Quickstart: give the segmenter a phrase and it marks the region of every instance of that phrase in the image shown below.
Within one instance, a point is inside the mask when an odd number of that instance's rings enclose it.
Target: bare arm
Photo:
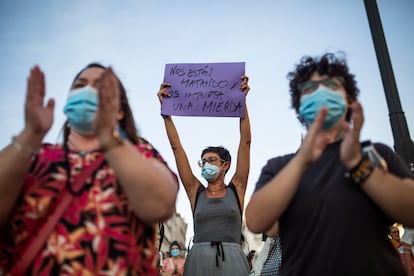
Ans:
[[[14,145],[9,145],[0,152],[0,227],[6,223],[16,203],[16,201],[21,191],[24,178],[27,174],[30,161],[33,155],[31,152],[35,149],[39,149],[42,141],[47,132],[51,127],[53,120],[54,100],[50,99],[44,107],[45,87],[45,78],[43,73],[37,65],[31,71],[28,80],[27,91],[25,103],[25,126],[23,131],[16,137],[16,141]]]
[[[193,212],[195,207],[195,201],[196,193],[198,188],[201,183],[195,176],[192,171],[191,167],[189,163],[187,155],[181,143],[178,133],[171,116],[164,117],[164,122],[168,138],[174,155],[180,178],[183,184],[190,202],[191,207]],[[161,104],[164,97],[169,97],[170,95],[166,88],[170,85],[167,83],[163,83],[157,95]]]
[[[249,203],[246,209],[246,223],[248,227],[252,232],[257,233],[267,232],[274,224],[278,222],[290,203],[297,188],[300,178],[309,165],[319,158],[329,141],[323,137],[318,136],[318,132],[326,115],[327,110],[323,108],[310,128],[305,138],[299,151],[279,173],[274,177],[262,188],[253,194]],[[272,210],[271,212],[267,210]]]
[[[250,231],[254,233],[260,233],[267,232],[280,218],[290,203],[297,188],[300,179],[307,166],[298,156],[295,156],[275,177],[262,188],[253,194],[246,208],[246,223]],[[271,212],[265,210],[272,210]]]
[[[136,215],[145,222],[149,224],[168,219],[173,213],[175,209],[175,203],[178,191],[178,183],[172,174],[164,164],[155,158],[146,158],[132,145],[127,141],[121,145],[111,148],[105,152],[106,159],[113,170],[128,197],[130,206]],[[112,134],[116,124],[116,116],[119,110],[119,89],[117,80],[110,67],[103,75],[97,86],[99,93],[99,102],[95,122],[96,132],[103,149],[113,138]]]
[[[178,133],[173,122],[170,116],[164,119],[165,126],[170,143],[171,147],[173,151],[180,178],[183,184],[190,202],[191,207],[194,212],[196,192],[198,188],[201,183],[195,176],[192,171],[191,167],[189,163],[188,158],[179,138]]]
[[[175,210],[175,204],[178,191],[178,184],[172,173],[168,169],[162,162],[154,158],[146,158],[144,155],[137,151],[135,147],[129,143],[125,143],[124,145],[116,147],[106,153],[106,159],[113,170],[128,197],[132,209],[137,216],[148,224],[166,220],[172,216]]]
[[[231,180],[231,181],[235,186],[237,190],[242,210],[243,212],[244,202],[244,198],[247,185],[250,168],[250,156],[251,134],[250,124],[246,101],[246,96],[245,98],[244,106],[245,110],[244,118],[240,118],[240,140],[238,149],[237,158],[236,170],[234,175]],[[247,95],[250,89],[248,85],[248,76],[242,76],[243,81],[240,87],[241,91]]]
[[[277,221],[265,234],[270,237],[276,237],[274,236],[278,235],[279,231],[279,224]]]
[[[385,173],[376,167],[373,172],[362,185],[362,188],[375,203],[390,217],[394,220],[404,224],[410,227],[414,226],[414,195],[414,180],[408,178],[402,179],[390,173]],[[341,160],[348,169],[352,168],[361,158],[361,153],[359,139],[359,135],[363,122],[363,113],[362,106],[357,102],[353,102],[350,107],[352,110],[352,120],[354,124],[352,129],[346,123],[344,127],[345,135],[341,147]]]
[[[395,176],[390,173],[383,173],[380,169],[376,168],[368,179],[363,183],[362,188],[370,197],[375,203],[383,209],[385,213],[396,221],[400,222],[410,227],[414,227],[414,180],[406,178],[402,179]]]
[[[6,223],[16,203],[18,197],[21,191],[24,179],[27,174],[32,155],[17,149],[13,146],[9,145],[0,152],[0,227]],[[31,143],[30,135],[25,134],[28,132],[24,132],[15,139],[27,149],[32,148],[39,148],[41,142],[35,143]]]

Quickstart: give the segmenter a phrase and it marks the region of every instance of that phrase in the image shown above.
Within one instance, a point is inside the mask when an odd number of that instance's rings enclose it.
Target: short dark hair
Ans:
[[[344,86],[349,100],[354,101],[356,100],[359,94],[359,90],[356,85],[355,76],[349,72],[349,69],[345,59],[345,54],[341,52],[336,55],[332,53],[326,53],[319,57],[303,56],[300,61],[296,66],[294,70],[288,73],[287,77],[289,81],[291,101],[291,106],[295,111],[300,122],[304,125],[306,125],[306,123],[300,115],[299,110],[301,93],[298,88],[298,84],[309,80],[311,76],[314,72],[318,72],[321,75],[326,75],[332,77],[342,77],[344,80]],[[346,116],[346,120],[349,121],[351,116],[350,112],[347,112]]]
[[[225,175],[226,174],[230,167],[231,161],[231,156],[228,150],[225,148],[221,146],[209,146],[203,150],[201,154],[201,158],[202,158],[204,154],[210,152],[216,153],[221,157],[219,158],[223,160],[229,162],[229,168],[225,171]]]
[[[171,250],[171,249],[174,245],[179,247],[180,251],[181,250],[181,246],[178,241],[174,241],[170,243],[170,252]]]

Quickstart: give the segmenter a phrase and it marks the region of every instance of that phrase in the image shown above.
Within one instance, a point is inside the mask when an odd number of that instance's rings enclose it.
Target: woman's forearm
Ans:
[[[154,158],[148,158],[136,150],[134,146],[126,142],[124,144],[113,149],[106,153],[106,158],[110,166],[114,171],[117,178],[124,189],[132,209],[140,219],[148,223],[153,223],[168,219],[174,213],[176,200],[178,189],[178,184],[176,179],[169,169],[160,161]]]
[[[268,231],[280,218],[288,206],[296,190],[301,177],[306,168],[303,162],[302,163],[296,155],[281,171],[262,188],[258,191],[254,193],[246,209],[246,224],[251,231],[255,233],[262,233]],[[268,212],[264,210],[272,210],[272,212]]]
[[[4,148],[0,153],[0,226],[4,225],[12,210],[21,191],[24,179],[28,171],[30,162],[35,153],[40,148],[41,138],[30,134],[26,131],[23,131],[20,135],[14,138],[11,144]]]
[[[410,227],[414,227],[414,203],[414,180],[409,178],[401,179],[389,173],[385,173],[379,169],[377,167],[362,185],[362,189],[366,192],[377,205],[384,210],[384,212],[394,220],[402,223]]]

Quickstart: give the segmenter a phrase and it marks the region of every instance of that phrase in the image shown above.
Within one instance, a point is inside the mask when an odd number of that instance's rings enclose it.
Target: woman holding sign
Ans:
[[[191,168],[185,151],[180,141],[178,133],[171,116],[163,116],[166,130],[175,158],[180,178],[185,188],[192,209],[194,221],[194,244],[187,257],[184,270],[184,275],[248,275],[249,271],[247,259],[240,246],[242,219],[245,193],[248,179],[250,164],[250,149],[251,137],[250,124],[245,99],[244,101],[245,114],[243,118],[240,118],[240,140],[238,150],[236,171],[227,186],[224,181],[225,176],[230,167],[231,157],[227,149],[220,146],[216,147],[207,147],[202,151],[199,163],[201,174],[207,181],[207,187],[203,186],[201,182],[194,174]],[[171,84],[163,82],[157,95],[161,103],[164,97],[171,96],[167,89]],[[246,95],[250,89],[248,85],[248,76],[242,76],[240,91]]]

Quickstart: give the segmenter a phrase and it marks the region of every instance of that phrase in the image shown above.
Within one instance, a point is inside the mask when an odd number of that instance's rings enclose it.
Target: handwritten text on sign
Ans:
[[[241,78],[245,73],[245,62],[238,63],[214,63],[192,64],[166,64],[165,68],[164,81],[172,85],[167,88],[171,96],[164,98],[161,109],[161,113],[165,115],[194,116],[227,117],[244,117],[244,93],[240,91]]]

